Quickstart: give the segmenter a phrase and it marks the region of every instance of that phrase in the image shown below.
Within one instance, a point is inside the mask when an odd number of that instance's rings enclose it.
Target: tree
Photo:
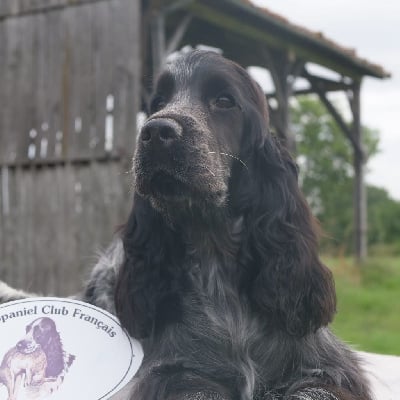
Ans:
[[[390,197],[385,189],[369,186],[368,191],[369,221],[368,240],[370,245],[392,245],[391,251],[400,254],[400,203],[390,198]]]
[[[314,96],[305,96],[297,99],[291,110],[291,129],[295,136],[297,145],[297,158],[300,168],[300,182],[303,190],[316,217],[320,220],[325,236],[322,243],[325,248],[336,248],[341,247],[346,251],[351,250],[353,241],[353,151],[351,145],[324,106]],[[378,140],[378,135],[377,131],[364,127],[363,131],[365,148],[369,158],[377,152]]]

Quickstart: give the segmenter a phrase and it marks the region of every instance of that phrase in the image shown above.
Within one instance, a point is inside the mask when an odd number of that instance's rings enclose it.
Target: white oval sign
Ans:
[[[0,305],[0,400],[32,400],[42,399],[57,400],[78,399],[93,400],[108,399],[127,384],[131,380],[141,364],[143,352],[140,344],[129,336],[121,326],[117,318],[104,310],[83,302],[70,299],[56,298],[30,298]]]

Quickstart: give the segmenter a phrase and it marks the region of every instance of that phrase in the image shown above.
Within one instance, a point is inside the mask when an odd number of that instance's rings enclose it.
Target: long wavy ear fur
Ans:
[[[332,319],[336,305],[334,285],[331,273],[319,260],[316,226],[308,206],[298,186],[296,166],[287,150],[280,145],[268,132],[268,119],[266,101],[260,89],[250,82],[248,101],[243,108],[246,121],[240,158],[246,163],[247,169],[237,162],[231,176],[229,205],[233,213],[244,217],[244,242],[238,255],[239,261],[246,273],[243,281],[254,309],[268,317],[271,322],[270,326],[277,326],[290,335],[303,336],[329,323]],[[180,321],[181,309],[180,299],[185,286],[182,268],[185,248],[184,242],[177,232],[168,226],[158,212],[152,208],[148,201],[136,194],[133,209],[123,235],[125,259],[117,279],[115,298],[117,315],[133,337],[144,338],[155,333],[167,323]]]
[[[319,260],[316,224],[297,183],[297,167],[287,150],[280,145],[278,141],[269,134],[265,100],[262,94],[258,96],[258,107],[252,107],[246,112],[247,118],[241,156],[248,166],[248,171],[238,167],[234,174],[232,186],[237,188],[232,200],[237,213],[245,216],[246,241],[241,251],[242,263],[249,266],[248,294],[255,309],[269,317],[272,326],[277,326],[291,335],[302,336],[327,324],[332,320],[336,305],[336,296],[331,272]]]
[[[168,227],[161,216],[150,206],[149,202],[136,194],[132,211],[123,233],[124,260],[117,278],[115,297],[116,313],[123,325],[133,337],[144,338],[157,333],[158,329],[169,322],[179,320],[180,313],[180,294],[182,285],[179,265],[183,264],[179,260],[182,255],[183,246],[179,245],[180,239],[174,231]]]

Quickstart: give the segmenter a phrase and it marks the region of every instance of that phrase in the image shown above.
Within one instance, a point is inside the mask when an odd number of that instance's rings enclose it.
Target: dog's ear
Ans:
[[[181,313],[180,301],[181,283],[178,266],[182,255],[183,246],[179,246],[179,239],[174,231],[168,227],[161,215],[151,207],[148,201],[135,194],[134,205],[128,221],[123,231],[124,260],[117,277],[115,293],[115,300],[116,312],[122,324],[134,338],[144,338],[153,334],[164,325],[170,322],[179,320]]]
[[[319,261],[316,223],[299,188],[297,178],[297,167],[287,150],[280,145],[268,132],[268,122],[265,111],[254,108],[248,111],[244,135],[246,139],[241,156],[248,166],[248,171],[241,169],[236,172],[236,183],[237,191],[234,195],[238,214],[245,215],[246,240],[240,256],[247,259],[242,263],[252,266],[249,272],[248,293],[252,303],[259,312],[268,315],[274,325],[292,335],[302,336],[329,323],[333,317],[336,305],[336,300],[332,273]],[[265,101],[258,108],[264,107]]]

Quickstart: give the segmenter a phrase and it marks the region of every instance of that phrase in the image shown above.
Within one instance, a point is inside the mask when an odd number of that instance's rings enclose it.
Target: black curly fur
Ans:
[[[227,400],[275,399],[370,400],[369,390],[354,353],[334,337],[326,327],[335,314],[335,291],[331,273],[318,258],[316,226],[297,184],[297,168],[289,154],[268,131],[267,105],[263,93],[242,68],[214,53],[195,51],[168,65],[159,79],[154,98],[152,114],[142,130],[135,158],[135,174],[136,190],[133,209],[123,235],[124,259],[116,279],[115,304],[118,317],[133,336],[142,339],[146,355],[132,397],[136,400],[220,399]]]

